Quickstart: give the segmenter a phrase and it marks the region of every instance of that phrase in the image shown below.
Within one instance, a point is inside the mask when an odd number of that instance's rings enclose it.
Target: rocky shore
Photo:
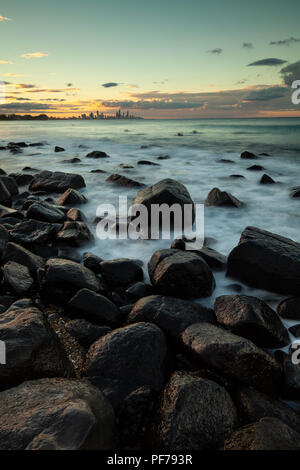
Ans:
[[[34,170],[26,167],[23,172],[7,174],[4,167],[0,171],[0,255],[1,259],[0,322],[0,340],[6,345],[6,364],[0,364],[0,450],[146,449],[177,450],[300,450],[300,414],[284,401],[300,401],[300,366],[291,361],[290,335],[281,319],[291,319],[299,323],[290,329],[293,336],[300,337],[300,243],[256,227],[246,227],[238,244],[227,257],[211,248],[208,240],[201,250],[187,251],[184,240],[171,240],[169,249],[155,251],[146,267],[137,259],[102,259],[89,250],[79,257],[77,248],[92,242],[93,236],[83,210],[87,199],[79,190],[87,185],[80,174]],[[150,187],[121,175],[114,174],[107,177],[108,183],[137,189],[136,201],[149,207],[153,204],[194,204],[187,188],[175,179],[164,179]],[[212,310],[201,304],[201,299],[211,296],[215,288],[217,271],[224,271],[239,287],[239,282],[286,296],[276,311],[259,298],[240,294],[219,296]],[[211,206],[232,207],[243,211],[244,203],[228,193],[214,187],[206,198],[207,211]],[[21,142],[6,145],[14,156],[27,144]],[[108,158],[104,152],[95,151],[88,154],[88,158]],[[253,153],[243,151],[241,159],[259,159]],[[259,183],[271,183],[267,174]],[[150,283],[145,277],[145,267],[148,272]]]

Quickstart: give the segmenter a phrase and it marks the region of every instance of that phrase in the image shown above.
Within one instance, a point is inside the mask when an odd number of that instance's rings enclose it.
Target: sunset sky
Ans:
[[[0,113],[36,114],[45,113],[54,116],[69,116],[97,110],[111,115],[120,107],[125,111],[147,118],[243,117],[300,116],[300,107],[291,103],[291,82],[300,78],[300,0],[272,1],[202,0],[53,0],[48,2],[39,0],[0,0],[0,80],[5,83],[6,103],[0,104]]]

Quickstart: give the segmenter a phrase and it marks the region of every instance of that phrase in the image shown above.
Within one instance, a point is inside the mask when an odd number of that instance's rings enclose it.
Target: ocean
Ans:
[[[147,120],[68,121],[24,121],[0,122],[0,146],[12,141],[45,142],[46,146],[25,148],[23,153],[14,155],[6,151],[0,151],[0,166],[8,173],[21,171],[25,165],[41,170],[45,169],[78,173],[84,177],[87,186],[83,191],[90,202],[81,208],[87,216],[91,230],[95,232],[93,224],[98,204],[107,203],[118,204],[118,196],[128,196],[130,201],[138,193],[136,188],[119,187],[105,181],[110,174],[118,173],[146,184],[151,185],[165,178],[173,178],[186,185],[195,203],[203,203],[209,191],[215,187],[229,192],[246,204],[241,209],[210,207],[205,208],[205,236],[215,239],[211,247],[226,255],[236,246],[244,227],[251,225],[300,241],[300,200],[289,198],[290,189],[300,185],[300,118],[275,119],[266,119]],[[170,247],[172,240],[99,240],[95,238],[93,243],[80,251],[91,251],[104,259],[123,257],[142,259],[147,276],[147,263],[155,250]],[[214,272],[217,286],[213,296],[207,299],[200,302],[211,306],[218,295],[235,293],[232,284],[237,281],[226,278],[224,272]],[[275,308],[280,299],[279,295],[243,286],[243,294],[259,296]],[[271,156],[261,156],[258,161],[240,159],[240,155],[245,149],[258,154],[267,153]],[[86,154],[94,150],[105,151],[110,159],[85,159]],[[271,176],[279,184],[271,185],[259,185],[259,179],[264,172]],[[262,172],[246,170],[252,164],[260,164],[266,169]],[[145,166],[137,165],[138,160],[150,160],[160,166]],[[81,162],[71,164],[62,162],[75,157],[81,158]],[[56,145],[66,148],[64,153],[53,153]],[[231,179],[232,174],[244,175],[246,179]],[[120,168],[120,164],[127,164],[134,167],[130,169]],[[95,169],[101,169],[107,173],[90,173]],[[168,155],[170,159],[158,160],[160,155]],[[287,327],[295,322],[286,322]],[[221,159],[233,161],[223,163]]]

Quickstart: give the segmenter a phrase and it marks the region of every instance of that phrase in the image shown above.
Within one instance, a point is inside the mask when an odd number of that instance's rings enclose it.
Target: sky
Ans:
[[[300,79],[300,0],[253,0],[249,2],[239,0],[125,0],[25,0],[0,0],[0,81],[5,84],[5,102],[0,101],[0,113],[37,114],[45,113],[50,116],[67,117],[97,111],[112,115],[119,109],[146,118],[196,118],[300,116],[300,105],[293,105],[291,99],[291,82]]]

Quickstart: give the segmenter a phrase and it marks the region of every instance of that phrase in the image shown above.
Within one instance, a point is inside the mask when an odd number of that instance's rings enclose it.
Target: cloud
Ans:
[[[278,66],[283,64],[287,62],[286,60],[283,60],[275,58],[266,58],[268,59],[264,59],[248,64],[248,66]]]
[[[20,77],[24,76],[23,74],[13,73],[6,73],[5,76],[10,77]]]
[[[13,64],[13,62],[5,60],[0,60],[0,64]]]
[[[30,84],[11,84],[13,85],[17,88],[22,89],[35,89],[36,87],[36,85]]]
[[[300,78],[300,60],[296,62],[288,65],[281,69],[280,73],[282,76],[284,83],[288,86],[290,86],[294,80],[299,80]]]
[[[222,53],[224,51],[220,48],[216,48],[214,49],[205,51],[208,53],[214,54],[218,55]]]
[[[40,52],[34,52],[32,53],[26,53],[21,55],[22,58],[29,59],[35,59],[42,58],[50,55],[48,54],[50,53]]]
[[[253,47],[253,43],[249,42],[244,42],[242,46],[244,48],[248,49],[252,49]]]
[[[282,98],[286,96],[288,92],[287,88],[283,86],[272,86],[270,87],[255,89],[251,90],[245,98],[244,100],[245,102],[250,101],[254,101],[258,102],[263,101],[269,101],[275,99]]]
[[[280,45],[290,46],[291,44],[300,42],[300,38],[298,38],[290,37],[290,38],[282,40],[274,41],[272,41],[268,44],[273,45],[277,45],[282,46]]]
[[[10,102],[12,103],[8,103],[0,105],[0,111],[5,112],[5,111],[12,112],[27,112],[39,110],[39,111],[43,111],[51,109],[53,109],[52,105],[48,104],[41,103],[35,102],[26,103],[14,102]]]
[[[128,100],[120,101],[116,101],[110,100],[112,101],[106,101],[102,102],[103,106],[108,108],[112,107],[113,108],[119,108],[119,107],[128,109],[133,108],[138,110],[145,109],[143,110],[156,109],[186,109],[201,108],[206,104],[203,102],[179,102],[181,101],[176,102],[169,100],[153,100],[149,101],[145,100],[133,101]]]
[[[119,83],[113,82],[109,82],[102,84],[102,87],[107,88],[116,87],[120,85]]]
[[[7,17],[0,15],[0,22],[9,21],[11,21],[11,19]]]

